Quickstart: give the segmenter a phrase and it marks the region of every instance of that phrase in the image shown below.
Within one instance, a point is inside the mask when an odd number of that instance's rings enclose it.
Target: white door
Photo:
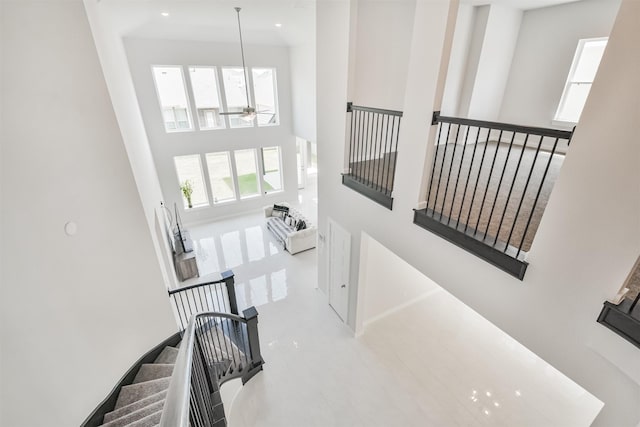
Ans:
[[[348,310],[349,290],[350,255],[351,239],[351,235],[330,218],[328,222],[329,232],[329,303],[343,321],[347,321]]]

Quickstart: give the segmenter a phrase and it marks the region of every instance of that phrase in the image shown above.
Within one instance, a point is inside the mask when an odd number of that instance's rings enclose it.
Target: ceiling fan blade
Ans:
[[[248,114],[245,112],[222,112],[218,114],[221,115],[241,115]]]

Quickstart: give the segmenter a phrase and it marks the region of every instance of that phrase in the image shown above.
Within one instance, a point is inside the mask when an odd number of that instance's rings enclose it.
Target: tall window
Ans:
[[[268,193],[282,190],[282,179],[280,163],[280,154],[279,147],[275,146],[276,147],[266,147],[261,149],[263,170],[263,189],[265,193]]]
[[[190,155],[174,157],[175,166],[179,182],[183,196],[184,207],[187,208],[205,206],[209,204],[201,166],[200,155]],[[187,186],[191,187],[192,191],[190,199],[191,205],[189,207],[189,201],[182,191],[182,187]]]
[[[579,41],[578,45],[559,106],[555,116],[555,120],[560,121],[576,123],[578,122],[607,44],[608,38],[597,38],[593,39],[583,39]]]
[[[206,153],[206,160],[207,166],[213,198],[214,204],[232,200],[235,200],[235,186],[228,152],[218,152],[216,153]]]
[[[199,126],[200,129],[213,129],[225,127],[224,121],[220,115],[221,107],[216,71],[216,67],[190,67],[189,69],[191,82]]]
[[[277,98],[276,94],[275,75],[275,69],[269,68],[252,68],[252,76],[256,111],[260,113],[257,116],[257,121],[259,126],[265,126],[278,124],[277,107],[276,102]]]
[[[192,129],[192,125],[189,110],[187,97],[181,66],[153,66],[153,73],[166,131],[168,132]]]
[[[260,194],[257,172],[256,153],[256,149],[247,149],[243,150],[238,150],[234,152],[235,161],[237,173],[237,180],[239,189],[240,197],[243,198],[254,196]]]
[[[250,102],[247,98],[246,91],[246,87],[244,70],[241,68],[222,68],[227,108],[227,112],[242,112],[243,108],[247,107]],[[231,128],[245,127],[249,127],[253,126],[253,119],[247,120],[239,115],[228,115]]]

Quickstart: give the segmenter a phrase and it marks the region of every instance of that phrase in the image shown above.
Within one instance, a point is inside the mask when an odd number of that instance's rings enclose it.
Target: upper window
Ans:
[[[154,66],[153,73],[166,131],[169,132],[185,130],[191,130],[192,126],[182,70],[181,66]]]
[[[577,123],[580,117],[607,44],[608,38],[596,38],[592,39],[583,39],[579,41],[578,45],[559,106],[554,119],[558,121]]]
[[[276,100],[275,69],[269,68],[252,68],[252,72],[255,106],[257,113],[257,121],[259,126],[265,126],[278,124],[277,109]]]
[[[247,107],[250,102],[247,98],[247,90],[245,80],[245,74],[243,68],[222,68],[227,108],[227,112],[237,112],[241,113],[243,109]],[[253,119],[248,120],[240,115],[229,115],[230,128],[249,127],[253,126]]]
[[[190,67],[190,76],[199,128],[202,130],[210,129],[225,128],[224,121],[220,115],[221,107],[216,71],[216,67]]]

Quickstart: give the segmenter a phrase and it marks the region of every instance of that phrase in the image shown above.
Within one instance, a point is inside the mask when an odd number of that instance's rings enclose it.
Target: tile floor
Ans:
[[[191,229],[203,274],[231,268],[236,273],[238,302],[242,308],[252,305],[258,308],[261,345],[265,368],[240,390],[231,408],[227,408],[229,427],[270,426],[523,426],[588,426],[602,407],[600,401],[442,289],[404,310],[372,324],[361,338],[356,339],[328,305],[326,296],[317,288],[316,249],[292,256],[283,250],[265,227],[262,215],[253,214]]]

